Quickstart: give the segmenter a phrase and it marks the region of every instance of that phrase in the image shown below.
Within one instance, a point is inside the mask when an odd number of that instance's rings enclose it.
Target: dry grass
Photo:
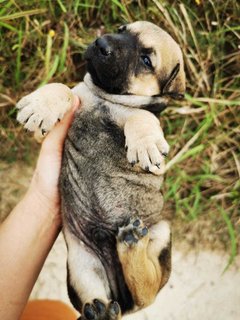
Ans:
[[[240,195],[240,162],[239,158],[240,132],[240,31],[239,23],[240,9],[239,2],[234,0],[219,1],[203,0],[168,1],[144,0],[133,1],[127,0],[98,1],[58,0],[53,2],[41,0],[34,4],[29,0],[14,1],[0,0],[0,118],[1,159],[7,162],[22,160],[31,162],[33,154],[37,147],[15,122],[14,104],[19,98],[44,83],[51,81],[63,82],[71,86],[83,78],[84,68],[82,54],[89,42],[97,35],[114,30],[118,26],[129,21],[146,19],[154,22],[168,30],[180,45],[183,51],[187,76],[187,92],[185,101],[166,110],[161,119],[168,140],[172,146],[165,186],[166,209],[175,223],[176,239],[186,237],[193,246],[198,243],[209,244],[215,248],[224,248],[230,251],[231,258],[236,255],[240,231],[239,209]]]

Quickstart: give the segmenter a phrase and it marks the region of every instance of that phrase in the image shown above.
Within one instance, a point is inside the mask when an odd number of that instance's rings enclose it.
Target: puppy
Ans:
[[[122,314],[140,309],[152,303],[158,292],[168,280],[171,268],[171,250],[170,229],[162,211],[163,199],[160,189],[163,181],[164,159],[170,149],[164,137],[159,121],[155,115],[165,108],[170,97],[181,98],[185,90],[185,78],[182,54],[180,48],[170,35],[152,23],[139,21],[120,27],[117,34],[107,34],[99,38],[88,47],[85,55],[88,71],[83,82],[76,86],[72,91],[62,84],[49,84],[21,99],[17,106],[19,108],[18,119],[28,129],[42,135],[49,131],[71,106],[74,93],[80,97],[82,107],[76,114],[65,142],[60,180],[64,234],[68,250],[68,289],[70,298],[75,308],[80,311],[82,320],[121,319]]]

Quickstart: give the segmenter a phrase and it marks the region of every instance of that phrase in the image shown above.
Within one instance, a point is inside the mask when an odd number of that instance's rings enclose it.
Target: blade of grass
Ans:
[[[3,4],[5,5],[1,8],[0,9],[0,16],[3,16],[7,10],[8,8],[12,6],[12,2],[10,0],[7,4]]]
[[[179,158],[178,163],[188,158],[189,157],[193,156],[203,151],[205,147],[205,145],[201,144],[187,151]]]
[[[202,126],[195,134],[184,146],[174,157],[173,159],[169,161],[166,165],[165,172],[166,172],[174,165],[180,161],[185,154],[186,153],[187,153],[192,144],[194,144],[196,140],[200,137],[202,133],[206,131],[208,129],[212,122],[212,119],[208,118]]]
[[[198,97],[200,98],[195,98],[191,101],[193,102],[194,101],[199,102],[203,102],[214,103],[222,105],[234,105],[239,106],[240,104],[240,100],[234,100],[220,99],[208,98],[202,97]]]
[[[229,259],[227,264],[223,271],[223,273],[227,271],[227,270],[234,261],[237,254],[237,242],[234,228],[232,223],[228,215],[224,209],[222,207],[218,206],[218,208],[226,224],[228,230],[231,246],[231,251]]]
[[[179,204],[180,203],[185,206],[185,207],[188,212],[187,219],[191,220],[195,220],[198,216],[199,212],[199,205],[201,198],[201,194],[197,185],[193,190],[194,198],[193,205],[191,199],[187,198],[183,199],[181,203],[179,200]]]
[[[208,77],[206,73],[204,72],[205,68],[203,61],[199,44],[191,22],[191,20],[186,9],[186,8],[183,3],[179,3],[181,4],[179,6],[182,13],[186,22],[192,37],[197,53],[198,58],[197,60],[201,66],[202,73],[203,79],[205,83],[208,90],[210,89],[210,86],[208,81]]]
[[[61,0],[57,0],[57,2],[63,13],[66,13],[67,11],[66,7],[64,5]]]
[[[196,219],[198,217],[200,205],[201,197],[201,193],[199,189],[199,187],[197,184],[196,186],[193,190],[194,195],[195,193],[195,198],[193,204],[191,208],[190,214],[192,219]]]
[[[52,52],[52,40],[54,33],[54,31],[52,30],[50,30],[47,36],[46,55],[45,53],[45,75],[47,76],[49,72],[50,67],[50,63]]]
[[[132,21],[132,19],[125,5],[123,5],[120,1],[116,0],[111,0],[112,4],[116,6],[121,9],[122,12],[125,16],[126,14],[127,19],[125,20]],[[115,11],[114,8],[115,9],[113,5],[113,11],[114,13]]]
[[[77,0],[75,3],[74,8],[74,12],[76,15],[78,7],[87,8],[99,8],[99,5],[94,4],[94,5],[86,3],[84,4],[85,3],[80,3],[80,0]]]
[[[164,194],[164,198],[166,202],[169,198],[170,198],[175,196],[180,188],[181,181],[181,177],[179,176],[178,175],[176,179],[175,177],[173,178],[171,177],[167,178],[166,182],[169,186],[168,190],[166,194]]]
[[[122,5],[120,1],[116,0],[111,0],[111,2],[121,9],[122,12],[126,14],[127,13],[126,8]]]
[[[64,71],[65,67],[65,63],[67,54],[67,51],[69,43],[69,31],[68,27],[66,23],[64,23],[64,40],[61,52],[59,64],[59,71],[60,73]]]
[[[54,61],[51,68],[45,78],[40,84],[39,87],[40,87],[46,84],[53,76],[56,72],[58,67],[59,61],[60,60],[59,55],[56,55],[54,59]]]
[[[18,32],[18,29],[9,24],[8,24],[4,22],[1,22],[0,20],[0,26],[10,30],[14,32]]]
[[[18,88],[20,83],[20,79],[21,65],[21,60],[22,44],[22,36],[23,34],[21,28],[18,33],[18,40],[17,55],[16,60],[15,77],[16,87]]]
[[[38,9],[28,10],[20,12],[15,13],[13,14],[7,15],[0,17],[0,21],[4,21],[17,19],[20,18],[32,15],[42,14],[46,12],[48,10],[44,8],[42,9]]]

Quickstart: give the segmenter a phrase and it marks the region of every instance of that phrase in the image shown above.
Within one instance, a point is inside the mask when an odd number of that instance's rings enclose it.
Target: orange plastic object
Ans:
[[[76,320],[78,317],[76,313],[67,305],[62,302],[53,300],[36,300],[28,302],[28,303],[20,319],[21,320]]]

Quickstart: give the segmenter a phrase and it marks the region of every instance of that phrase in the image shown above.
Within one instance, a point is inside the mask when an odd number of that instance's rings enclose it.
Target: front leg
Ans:
[[[67,86],[60,83],[51,83],[53,84],[48,84],[38,89],[32,93],[24,97],[17,103],[17,107],[18,111],[17,119],[20,123],[24,124],[24,127],[30,131],[35,132],[35,137],[39,140],[54,127],[55,124],[62,119],[65,113],[70,109],[73,104],[74,100],[74,95],[70,89]]]
[[[164,173],[165,166],[164,159],[167,155],[169,151],[169,146],[165,138],[158,119],[154,115],[147,111],[143,110],[138,110],[138,112],[134,112],[127,120],[124,127],[124,131],[126,139],[127,154],[127,158],[129,162],[133,165],[138,164],[141,168],[145,170],[153,173],[157,175],[160,175]]]

